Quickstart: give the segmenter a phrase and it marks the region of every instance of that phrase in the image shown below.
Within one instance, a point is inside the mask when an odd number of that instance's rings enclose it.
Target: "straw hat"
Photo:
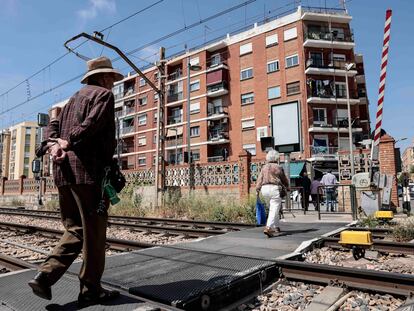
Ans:
[[[88,72],[82,77],[81,83],[86,84],[88,80],[88,78],[92,76],[93,75],[101,73],[113,74],[115,78],[115,82],[123,79],[124,77],[120,72],[114,69],[113,70],[112,64],[109,58],[103,56],[87,61]]]

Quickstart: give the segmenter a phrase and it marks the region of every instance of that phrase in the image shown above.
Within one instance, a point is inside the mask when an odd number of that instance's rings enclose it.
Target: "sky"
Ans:
[[[133,13],[155,4],[152,7],[105,31],[105,39],[125,51],[139,50],[129,57],[141,67],[157,60],[160,45],[166,47],[167,57],[188,47],[193,47],[248,26],[266,17],[278,15],[294,8],[299,3],[305,6],[339,7],[339,0],[258,0],[222,16],[201,24],[200,21],[214,14],[248,0],[142,0],[138,1],[122,0],[44,0],[40,1],[26,0],[0,0],[0,36],[1,40],[0,51],[0,129],[25,120],[35,120],[38,112],[46,112],[51,105],[72,95],[80,86],[79,79],[74,79],[86,70],[84,61],[70,53],[51,66],[46,66],[67,52],[62,43],[82,31],[90,33],[96,30],[102,30]],[[370,105],[371,125],[374,129],[378,89],[385,11],[390,7],[393,11],[391,30],[391,38],[385,95],[383,128],[396,139],[408,138],[396,144],[403,149],[412,144],[414,133],[414,107],[412,103],[414,96],[413,70],[414,64],[414,44],[411,24],[414,0],[347,0],[346,6],[353,19],[351,23],[356,43],[355,52],[364,54],[365,74]],[[112,58],[116,55],[92,43],[85,43],[78,51],[89,57],[97,57],[102,53]],[[191,26],[194,22],[198,25],[180,34],[153,44],[147,44],[176,30]],[[114,66],[126,73],[132,69],[119,60]],[[15,105],[19,108],[5,112]],[[72,78],[73,81],[58,87]],[[24,102],[29,98],[33,98],[29,103]],[[6,92],[19,84],[14,90]],[[27,79],[37,72],[36,76]]]

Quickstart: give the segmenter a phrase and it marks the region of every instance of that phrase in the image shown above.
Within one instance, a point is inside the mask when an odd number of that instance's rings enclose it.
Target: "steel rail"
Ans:
[[[0,254],[0,266],[4,267],[11,271],[15,271],[25,269],[29,269],[36,268],[36,265],[30,263],[17,258],[2,254]]]
[[[374,240],[372,245],[369,249],[381,252],[396,253],[400,253],[410,255],[414,255],[414,243],[408,243],[388,241],[378,240]],[[324,238],[319,242],[316,242],[320,245],[329,247],[334,248],[344,248],[339,242],[340,238],[330,237]]]
[[[360,269],[302,262],[289,260],[275,260],[276,264],[281,270],[281,274],[288,279],[320,283],[325,284],[337,283],[345,285],[352,288],[369,291],[375,291],[397,295],[410,296],[414,291],[414,275],[378,271],[372,270]]]
[[[11,229],[31,233],[37,232],[43,234],[57,238],[63,235],[63,231],[55,229],[38,227],[36,226],[25,225],[16,223],[0,222],[0,228]],[[107,238],[106,241],[110,246],[111,249],[126,251],[143,249],[157,246],[161,246],[158,244],[147,243],[128,240],[119,239],[113,238]]]
[[[255,225],[240,223],[230,223],[199,221],[172,219],[136,217],[120,216],[110,216],[108,223],[110,225],[125,227],[132,229],[142,229],[142,231],[163,233],[166,232],[177,234],[183,234],[187,236],[194,236],[199,237],[223,234],[231,231],[235,231],[247,228],[253,228]],[[32,210],[18,210],[14,209],[0,208],[0,214],[6,214],[20,216],[31,216],[39,218],[56,219],[60,219],[60,215],[59,212]],[[174,227],[162,227],[166,225],[171,226],[176,226]]]

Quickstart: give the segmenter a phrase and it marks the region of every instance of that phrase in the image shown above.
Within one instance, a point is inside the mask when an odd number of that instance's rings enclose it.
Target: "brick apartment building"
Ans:
[[[261,136],[271,136],[270,110],[272,106],[295,101],[299,104],[301,131],[301,152],[291,155],[295,159],[308,159],[318,169],[337,168],[337,151],[349,149],[348,122],[352,122],[353,145],[369,137],[370,127],[362,55],[355,55],[353,34],[349,24],[352,18],[344,9],[319,9],[299,7],[287,15],[255,25],[250,29],[224,38],[215,42],[168,59],[167,66],[167,93],[165,105],[165,115],[166,133],[165,137],[166,159],[170,165],[182,163],[188,134],[191,138],[191,149],[194,161],[201,163],[236,160],[243,149],[249,151],[255,159],[263,159],[266,155],[261,149],[260,140]],[[152,168],[155,164],[157,105],[158,97],[144,80],[135,74],[130,74],[114,86],[116,116],[120,121],[120,126],[122,168],[134,170]],[[190,72],[190,133],[186,132],[187,86],[187,61],[189,57],[191,65],[199,65],[202,69]],[[349,92],[352,120],[348,120],[345,81],[346,73],[349,78]],[[157,67],[144,69],[145,75],[155,83],[158,78]],[[345,63],[355,63],[356,67],[346,72]]]

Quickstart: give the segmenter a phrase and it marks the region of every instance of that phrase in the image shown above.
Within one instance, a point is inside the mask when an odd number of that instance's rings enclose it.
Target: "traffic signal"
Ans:
[[[32,162],[32,172],[35,174],[40,173],[41,169],[41,161],[38,159],[34,159]]]

